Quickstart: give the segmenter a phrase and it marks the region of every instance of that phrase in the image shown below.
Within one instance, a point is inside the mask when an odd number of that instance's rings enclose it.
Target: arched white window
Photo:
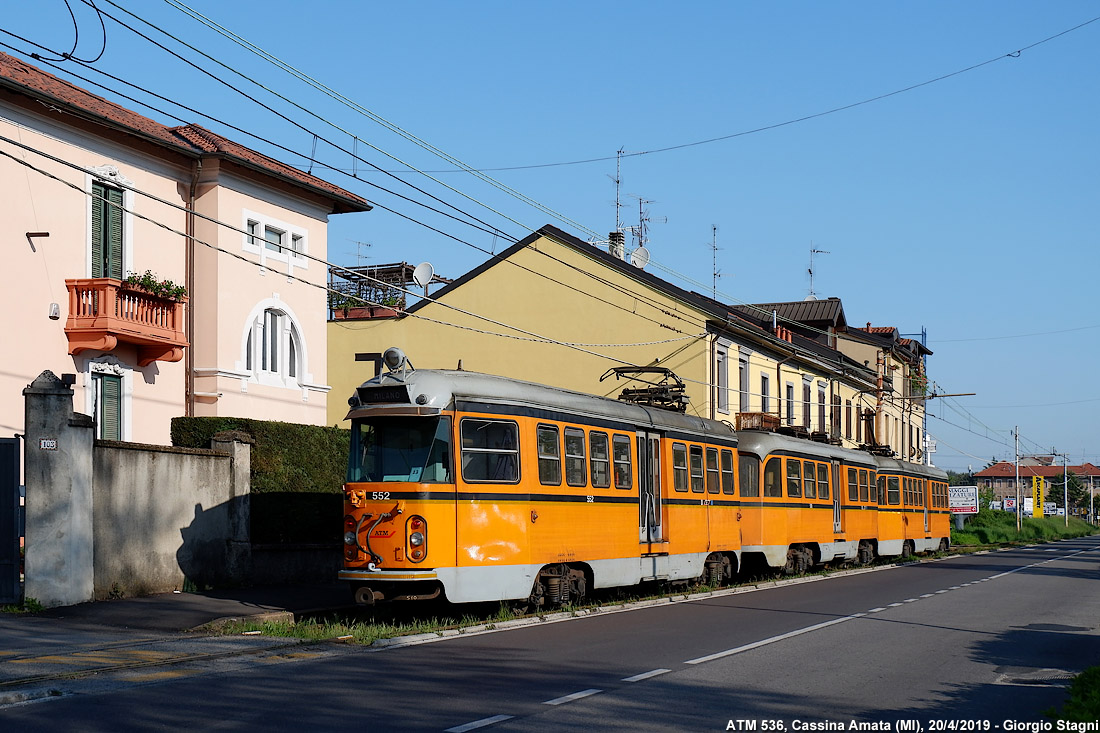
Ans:
[[[268,303],[262,308],[256,310],[250,319],[244,345],[243,362],[244,370],[251,373],[252,380],[270,386],[299,387],[306,372],[305,350],[300,330],[292,313],[284,306]]]

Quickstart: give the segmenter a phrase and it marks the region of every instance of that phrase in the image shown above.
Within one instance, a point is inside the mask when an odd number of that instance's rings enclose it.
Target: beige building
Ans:
[[[6,54],[0,54],[0,197],[5,203],[1,227],[8,260],[0,290],[5,368],[0,371],[0,434],[23,432],[23,389],[45,370],[73,377],[77,410],[95,417],[98,437],[154,443],[169,443],[169,419],[183,415],[239,415],[314,424],[325,423],[327,410],[326,295],[327,222],[330,214],[370,210],[366,200],[197,126],[166,127]],[[127,276],[149,271],[153,290],[128,284]]]
[[[382,308],[346,311],[329,322],[329,376],[333,389],[328,424],[341,424],[347,411],[342,401],[379,368],[380,353],[392,345],[402,348],[416,368],[462,369],[497,374],[614,398],[625,387],[638,387],[607,373],[619,365],[669,368],[682,380],[690,413],[735,423],[764,421],[784,431],[854,447],[875,442],[874,414],[864,429],[858,417],[860,407],[887,412],[888,398],[879,403],[876,394],[894,389],[895,379],[881,379],[875,363],[864,364],[837,347],[839,336],[822,337],[820,329],[778,315],[772,327],[772,313],[761,307],[732,307],[678,287],[604,250],[548,225],[403,312]],[[897,415],[918,427],[923,421],[923,405]]]

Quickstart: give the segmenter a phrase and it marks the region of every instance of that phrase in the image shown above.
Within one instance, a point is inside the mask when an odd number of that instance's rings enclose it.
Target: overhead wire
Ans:
[[[107,17],[110,17],[117,22],[118,22],[125,27],[126,27],[144,38],[145,38],[159,47],[170,53],[171,53],[182,60],[183,60],[196,68],[201,70],[201,68],[196,66],[193,64],[192,64],[182,57],[166,48],[162,45],[157,43],[143,34],[142,34],[124,23],[113,17],[108,14],[107,13]],[[261,104],[261,106],[263,106],[268,109],[272,111],[276,114],[280,114],[272,110],[271,109],[271,108],[266,106],[259,102],[248,95],[244,95],[253,101],[257,101],[257,103]],[[220,62],[218,62],[207,54],[203,54],[203,55],[220,64]],[[166,34],[168,33],[165,34],[177,41],[180,42],[180,41],[170,34]],[[134,17],[139,17],[135,15],[124,9],[126,8],[120,8],[131,15],[134,15]],[[674,272],[676,271],[668,270],[668,268],[663,268],[674,274],[680,275],[679,274]],[[290,101],[280,95],[275,95],[278,96],[286,101]],[[188,44],[184,43],[184,45],[186,45],[194,50],[195,50],[193,46],[191,46]],[[123,81],[116,77],[112,77],[110,78],[114,78],[119,81]],[[120,7],[115,3],[111,2],[111,4],[117,6],[115,7]],[[146,22],[148,25],[148,22],[140,18],[137,19],[142,20],[142,22]],[[142,90],[145,91],[148,93],[152,94],[154,93],[147,91],[149,90]],[[749,306],[751,304],[743,303],[743,305]],[[178,105],[180,106],[187,109],[191,109],[189,108],[187,108],[182,105]],[[136,101],[140,104],[144,104],[137,100],[133,100]],[[198,110],[192,110],[199,114],[203,114],[196,111]],[[313,156],[310,156],[309,159],[312,160],[313,160]],[[160,98],[164,99],[164,98],[154,94],[154,96],[158,96]],[[698,285],[702,286],[702,284],[700,283],[695,283]],[[149,24],[152,27],[156,28],[156,26]],[[90,1],[89,4],[92,4],[93,8],[94,6],[94,4],[90,3]],[[266,89],[266,87],[263,87],[261,84],[261,87]],[[295,106],[299,106],[299,108],[301,108],[299,104]],[[761,309],[757,309],[760,310],[763,312],[765,312]],[[90,0],[85,0],[85,2],[87,2]],[[207,73],[209,76],[209,72],[204,72]],[[293,153],[295,151],[289,151]],[[77,76],[79,77],[77,78],[83,78],[81,77]],[[25,39],[20,39],[23,40],[27,40]],[[162,30],[160,29],[158,28],[158,30]],[[198,53],[202,53],[201,51]],[[232,87],[230,88],[234,88],[234,89],[236,88]],[[285,117],[284,115],[284,119],[286,119]],[[241,128],[237,128],[235,129],[239,129]],[[305,157],[307,156],[303,156],[301,157]],[[294,104],[293,102],[290,103]],[[110,0],[107,1],[110,2]],[[824,333],[824,331],[821,332]],[[102,18],[101,21],[102,23]],[[165,31],[160,31],[163,32]],[[38,44],[33,44],[36,45]],[[107,75],[110,76],[112,75]],[[95,82],[90,82],[93,83]],[[125,83],[127,82],[122,82]],[[462,222],[465,223],[467,222]]]
[[[233,129],[262,141],[266,143],[307,160],[313,160],[312,156],[307,156],[242,128],[236,126],[192,108],[158,94],[149,90],[98,69],[92,68],[92,70],[118,82],[139,90],[154,97],[170,103],[182,108],[200,115]],[[141,37],[182,61],[241,94],[243,96],[303,130],[316,136],[316,133],[293,121],[246,93],[200,67],[162,45],[123,22],[108,13],[103,12],[104,16],[105,15],[137,35]],[[94,85],[108,90],[134,102],[150,108],[163,114],[167,114],[174,119],[184,122],[181,118],[154,107],[145,102],[140,101],[111,89],[80,75],[52,64],[48,64],[53,68],[73,76]],[[434,212],[448,217],[467,225],[472,226],[488,233],[493,233],[464,221],[421,202],[418,202],[379,185],[362,179],[357,176],[351,176],[367,184],[410,202],[422,206]],[[391,208],[376,204],[382,209],[418,224],[425,226],[429,229],[461,243],[466,244],[492,256],[496,256],[495,253],[486,250],[456,237],[401,213]],[[228,66],[208,55],[171,35],[145,20],[118,5],[110,0],[105,0],[108,2],[153,28],[155,28],[174,40],[194,50],[222,66],[229,69]],[[661,264],[657,261],[652,259],[650,261],[655,268],[660,269],[670,274],[680,278],[698,287],[705,289],[705,285]],[[748,308],[754,308],[765,315],[770,315],[767,311],[757,308],[753,305],[732,297],[724,292],[720,294],[730,302],[733,302]],[[0,31],[32,45],[38,48],[49,51],[52,53],[58,53],[41,45],[23,37],[0,28]],[[817,332],[823,335],[828,335],[826,331],[802,324],[799,324],[801,328]],[[323,166],[329,169],[346,174],[346,171],[330,165],[322,163]],[[427,195],[438,201],[443,201],[404,181],[402,182]],[[348,152],[334,143],[325,139],[326,142],[342,152]],[[380,171],[379,167],[359,157],[358,159]],[[794,323],[794,321],[781,316],[777,318],[785,323]],[[21,53],[26,53],[7,44],[0,44],[6,47]],[[268,90],[264,86],[242,75],[242,78],[248,79],[262,88]],[[585,274],[590,277],[597,277],[593,274],[582,270],[577,270]],[[635,293],[631,296],[645,300],[644,296]],[[676,317],[676,316],[664,308],[665,315]],[[506,235],[504,235],[508,240],[513,242],[518,241]],[[481,220],[471,216],[466,212],[461,212],[480,222]],[[285,97],[273,92],[272,93],[287,101]],[[293,102],[289,102],[302,109],[305,109]],[[452,208],[456,208],[445,202],[441,202]],[[86,3],[91,4],[91,0],[82,0]],[[38,58],[36,54],[29,54],[33,57]],[[566,265],[576,270],[574,266]],[[605,282],[602,284],[611,284]]]
[[[373,168],[378,172],[392,177],[445,205],[460,211],[458,208],[385,170],[381,167],[358,156],[329,139],[321,136],[218,76],[206,70],[108,13],[104,13],[107,17],[192,67],[302,130],[311,134],[340,151],[355,157]],[[267,92],[322,122],[392,158],[389,154],[361,139],[322,116],[253,79],[123,7],[112,0],[100,0],[108,3],[178,43]],[[433,178],[435,182],[481,206],[495,214],[523,228],[530,228],[510,217],[440,181]],[[493,226],[466,212],[462,213],[487,226]],[[508,236],[504,231],[493,227],[503,236]]]
[[[169,99],[150,90],[94,67],[87,67],[92,71],[198,115],[298,157],[310,158],[290,148],[245,129],[174,100]],[[33,54],[1,41],[0,46],[35,59],[44,65],[125,99],[157,112],[185,125],[189,122],[174,114],[112,88]],[[501,237],[500,232],[489,229],[459,218],[453,215],[373,182],[356,177],[357,180],[371,187],[488,234]],[[428,226],[374,200],[368,200],[371,205],[423,226]],[[53,51],[43,46],[0,27],[0,32],[32,45],[38,48]],[[323,167],[338,172],[343,172],[339,168],[320,162]],[[438,230],[432,230],[447,236],[452,236]]]
[[[1008,58],[1018,58],[1024,52],[1080,29],[1100,20],[1098,16],[1018,49],[937,77],[883,94],[800,117],[751,129],[691,142],[632,152],[625,152],[616,155],[540,164],[486,168],[478,169],[487,172],[510,171],[568,166],[616,160],[622,157],[635,157],[679,150],[727,140],[781,128],[838,113],[896,96],[958,76]],[[459,170],[434,170],[428,172],[435,173],[463,172],[464,168]],[[164,0],[174,5],[177,0]]]
[[[628,361],[586,350],[585,345],[556,340],[458,307],[424,295],[427,300],[455,311],[523,334],[535,340],[571,348],[611,361],[637,366]],[[130,185],[121,184],[121,188],[131,191],[156,202],[198,217],[246,236],[253,236],[247,230],[168,201]],[[251,264],[261,264],[253,260],[182,232],[129,208],[120,206],[121,210],[173,233]],[[95,199],[95,194],[4,151],[0,151],[1,155]],[[53,161],[94,177],[94,172],[0,135],[1,141],[43,156]],[[650,345],[702,337],[706,334],[692,335],[688,334],[680,338],[631,344],[603,344],[604,348]],[[369,305],[379,305],[361,297],[341,292],[287,273],[289,277],[308,285],[360,300]],[[293,255],[317,262],[338,271],[353,272],[349,270],[307,253],[297,253]],[[359,277],[363,277],[399,291],[421,297],[416,293],[362,273],[353,273]],[[416,313],[406,313],[415,317]]]
[[[90,69],[133,88],[197,114],[293,154],[305,158],[302,154],[244,129],[187,106],[132,83],[95,68]],[[641,293],[635,292],[601,278],[595,274],[565,262],[545,252],[539,253],[575,271],[615,289],[632,298],[656,308],[663,314],[678,320],[685,320],[682,315],[674,313],[660,306],[657,301]],[[506,260],[496,253],[431,226],[372,200],[372,205],[418,224],[497,259],[529,271],[565,287],[569,286],[541,273],[531,270],[511,260]],[[44,62],[47,66],[85,82],[104,89],[150,109],[166,115],[182,123],[187,122],[173,114],[111,88],[67,69],[48,62]],[[391,194],[425,207],[449,217],[455,218],[450,215],[373,183],[357,179]],[[41,45],[0,28],[0,32],[9,34],[40,49],[51,50]],[[36,56],[8,44],[0,42],[1,46],[25,55]],[[616,307],[650,320],[645,316],[618,305],[612,304]],[[587,291],[581,291],[598,300],[603,300]],[[323,163],[324,167],[343,172],[336,168]],[[461,223],[471,224],[457,220]]]
[[[598,233],[490,177],[389,121],[297,69],[177,0],[164,0],[170,5],[290,74],[400,136],[445,160],[465,172],[472,174],[484,182],[561,221],[598,238]],[[412,169],[427,176],[428,172]]]
[[[372,120],[444,159],[459,165],[467,172],[480,173],[475,169],[469,166],[334,90],[191,8],[179,0],[164,0],[167,4],[182,12],[295,77]],[[593,230],[567,218],[557,212],[550,210],[532,199],[486,176],[478,175],[481,179],[566,223],[599,239],[600,235]],[[649,262],[655,268],[704,290],[709,289],[706,285],[683,274],[651,258]],[[771,315],[766,311],[721,291],[714,291],[729,302],[758,310],[764,315]],[[829,335],[826,331],[799,323],[801,328],[816,332],[820,335]],[[233,70],[237,74],[266,89],[258,82]],[[778,320],[794,324],[793,320],[780,316]],[[221,62],[198,50],[198,52],[223,66]],[[158,27],[142,19],[150,27]],[[118,7],[114,0],[105,0]],[[347,134],[352,134],[341,128],[336,128]],[[421,173],[420,169],[411,169],[415,172]],[[282,95],[272,92],[281,98],[286,99]]]

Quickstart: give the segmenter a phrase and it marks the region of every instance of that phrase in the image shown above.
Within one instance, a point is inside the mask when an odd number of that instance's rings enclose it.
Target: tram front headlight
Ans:
[[[344,543],[350,546],[356,544],[356,536],[354,532],[349,531],[344,534]]]
[[[411,546],[415,547],[419,547],[423,545],[425,540],[423,533],[419,532],[413,532],[409,538],[409,542]]]

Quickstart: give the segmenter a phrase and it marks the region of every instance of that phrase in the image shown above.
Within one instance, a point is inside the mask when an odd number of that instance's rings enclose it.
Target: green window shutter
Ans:
[[[103,277],[122,278],[123,244],[123,193],[120,189],[112,188],[93,181],[92,192],[92,277]]]
[[[123,202],[123,192],[118,189],[108,189],[108,199],[110,203],[107,208],[107,226],[108,234],[106,243],[108,247],[108,277],[122,279],[123,275],[122,269],[123,253],[122,249],[123,243],[123,212],[121,207]]]
[[[121,392],[121,378],[113,375],[96,375],[99,388],[97,392],[99,425],[97,432],[99,438],[110,440],[121,440],[122,403]]]
[[[100,184],[93,182],[92,187],[92,227],[91,231],[92,265],[92,277],[104,277],[104,215],[105,203],[102,198],[106,196],[106,188]]]

